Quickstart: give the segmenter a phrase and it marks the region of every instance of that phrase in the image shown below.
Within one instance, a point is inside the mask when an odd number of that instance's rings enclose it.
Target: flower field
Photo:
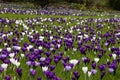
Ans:
[[[103,12],[104,13],[86,11],[86,12],[71,10],[27,10],[7,8],[0,9],[0,67],[0,80],[110,80],[108,79],[115,80],[120,80],[120,24],[120,20],[119,15],[115,15]]]

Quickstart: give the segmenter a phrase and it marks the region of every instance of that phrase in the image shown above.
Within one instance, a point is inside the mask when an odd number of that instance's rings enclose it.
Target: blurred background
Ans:
[[[0,4],[1,8],[2,6],[6,7],[4,6],[19,7],[26,8],[28,7],[32,9],[33,8],[46,8],[44,9],[53,8],[69,8],[73,9],[86,10],[97,10],[95,11],[100,10],[98,11],[103,10],[103,11],[106,10],[104,11],[109,10],[120,10],[120,0],[0,0]]]

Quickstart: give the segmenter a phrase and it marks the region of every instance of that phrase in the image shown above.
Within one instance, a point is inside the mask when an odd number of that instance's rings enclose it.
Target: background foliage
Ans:
[[[103,7],[110,8],[116,10],[120,10],[120,0],[3,0],[3,2],[30,2],[35,4],[35,6],[38,5],[36,6],[40,5],[42,8],[49,4],[54,3],[58,3],[62,2],[73,3],[71,5],[73,8],[82,9],[80,8],[84,9],[88,8],[86,9],[90,8],[89,9],[95,8],[99,9],[100,8],[105,8]]]

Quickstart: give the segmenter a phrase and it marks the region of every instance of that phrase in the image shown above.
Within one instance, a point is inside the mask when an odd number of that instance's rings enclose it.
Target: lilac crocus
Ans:
[[[32,69],[30,69],[30,74],[33,76],[37,75],[36,74],[36,70]]]

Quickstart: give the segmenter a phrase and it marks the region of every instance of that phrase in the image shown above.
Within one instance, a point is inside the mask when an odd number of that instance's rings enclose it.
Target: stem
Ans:
[[[85,80],[86,80],[86,73],[85,75]]]
[[[90,80],[90,76],[89,79]]]
[[[16,77],[14,75],[13,80],[16,80]]]
[[[2,79],[2,74],[0,74],[0,79]]]
[[[4,76],[6,76],[6,69],[4,72]]]

